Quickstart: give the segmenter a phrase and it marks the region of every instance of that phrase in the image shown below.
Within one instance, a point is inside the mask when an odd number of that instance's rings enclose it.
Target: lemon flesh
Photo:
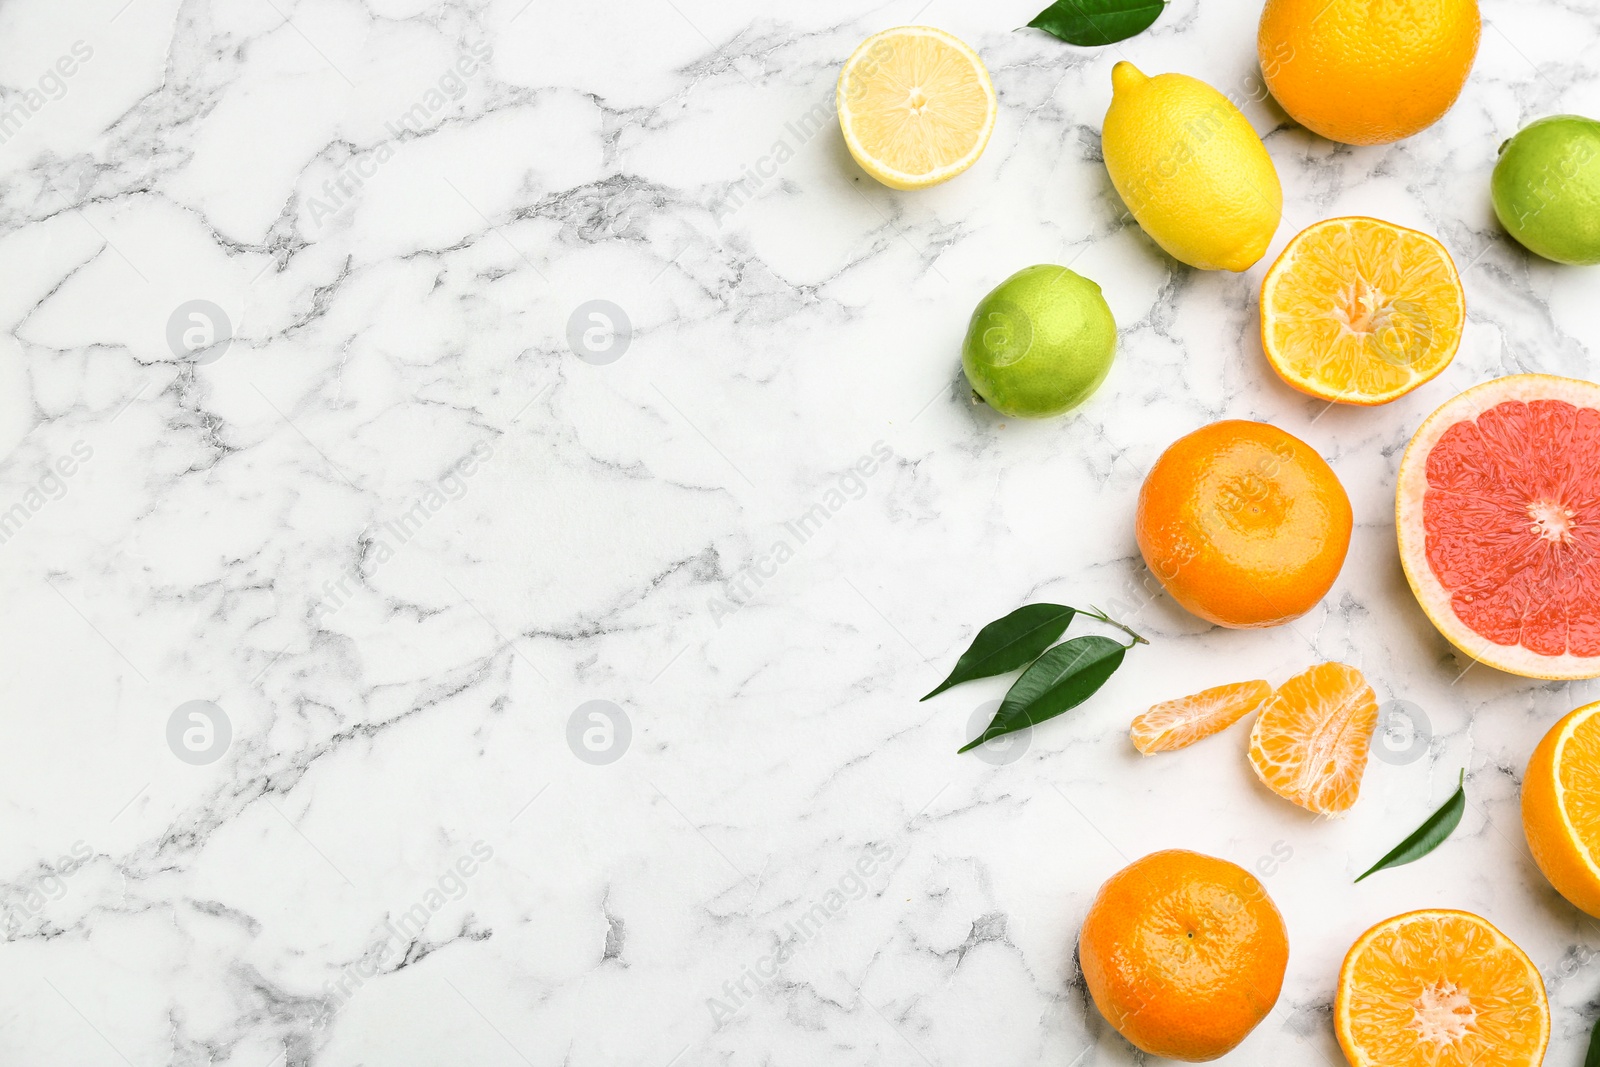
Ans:
[[[836,92],[839,119],[848,151],[868,174],[889,187],[905,190],[923,188],[949,180],[969,168],[983,152],[993,131],[998,103],[986,69],[976,52],[954,36],[932,27],[908,26],[882,31],[861,44],[842,69]]]
[[[1276,232],[1282,213],[1282,187],[1269,154],[1241,112],[1221,93],[1198,79],[1171,73],[1149,78],[1128,62],[1121,62],[1113,69],[1113,99],[1103,127],[1103,155],[1114,186],[1136,220],[1156,243],[1178,260],[1200,269],[1244,271],[1261,259]]]

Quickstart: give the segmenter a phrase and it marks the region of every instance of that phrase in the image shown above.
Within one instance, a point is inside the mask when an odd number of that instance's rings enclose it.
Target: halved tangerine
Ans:
[[[1338,663],[1322,663],[1286,681],[1262,707],[1251,733],[1249,758],[1260,780],[1277,794],[1317,814],[1337,814],[1348,810],[1356,802],[1378,719],[1378,708],[1374,691],[1357,669]]]
[[[1407,913],[1381,922],[1360,936],[1341,966],[1334,1010],[1337,1037],[1351,1067],[1535,1067],[1542,1063],[1551,1030],[1548,1001],[1540,973],[1523,950],[1482,917],[1461,911],[1431,910]]]
[[[1130,736],[1136,748],[1144,755],[1183,748],[1227,728],[1261,706],[1273,693],[1273,687],[1263,679],[1219,686],[1188,696],[1158,703],[1134,719],[1130,728]]]
[[[1264,278],[1261,297],[1261,341],[1270,364],[1289,386],[1322,399],[1360,405],[1377,405],[1397,399],[1438,375],[1452,360],[1462,340],[1465,317],[1464,292],[1454,262],[1442,244],[1429,235],[1372,218],[1348,217],[1317,222],[1294,237]]]
[[[1530,373],[1501,378],[1466,391],[1439,408],[1415,434],[1401,464],[1397,494],[1397,531],[1402,565],[1419,602],[1436,627],[1465,654],[1488,665],[1525,677],[1564,679],[1600,677],[1600,384]]]

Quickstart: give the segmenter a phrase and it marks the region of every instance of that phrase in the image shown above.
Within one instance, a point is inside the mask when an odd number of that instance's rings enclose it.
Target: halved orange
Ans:
[[[1192,695],[1159,703],[1135,718],[1131,724],[1130,735],[1136,748],[1144,755],[1183,748],[1227,728],[1261,706],[1272,694],[1273,688],[1264,679],[1214,687]]]
[[[1251,733],[1249,756],[1258,777],[1270,789],[1294,803],[1320,815],[1345,812],[1356,802],[1379,715],[1374,691],[1357,669],[1338,663],[1322,663],[1288,680],[1263,706]]]
[[[1548,1002],[1541,976],[1529,957],[1497,928],[1479,916],[1460,911],[1430,910],[1407,913],[1381,922],[1362,935],[1348,953],[1340,970],[1334,1013],[1338,1041],[1352,1067],[1535,1067],[1542,1063],[1551,1030]]]
[[[986,148],[997,117],[997,98],[983,62],[975,51],[948,32],[927,26],[903,26],[880,32],[863,42],[844,64],[836,90],[838,116],[846,145],[857,162],[875,179],[897,190],[924,188],[951,179],[971,166]]]
[[[1372,218],[1346,216],[1314,224],[1293,238],[1264,278],[1261,296],[1261,341],[1270,364],[1289,386],[1321,399],[1359,405],[1377,405],[1395,400],[1437,376],[1451,362],[1461,343],[1465,321],[1465,295],[1454,262],[1442,244],[1429,235]]]
[[[1560,894],[1574,906],[1592,916],[1600,917],[1600,792],[1600,701],[1580,708],[1563,718],[1547,733],[1531,757],[1522,784],[1522,816],[1529,847],[1538,867]]]

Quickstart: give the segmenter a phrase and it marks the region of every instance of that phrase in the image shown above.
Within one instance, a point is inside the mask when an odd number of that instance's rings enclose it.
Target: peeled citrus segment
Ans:
[[[1252,730],[1249,757],[1259,779],[1273,791],[1301,807],[1322,815],[1345,812],[1356,802],[1379,714],[1375,694],[1358,670],[1340,663],[1323,663],[1291,678],[1264,704]]]
[[[1438,375],[1452,360],[1462,340],[1466,304],[1459,275],[1447,250],[1432,236],[1367,217],[1328,219],[1305,229],[1290,242],[1263,281],[1261,304],[1262,341],[1269,362],[1289,386],[1322,399],[1360,405],[1377,405],[1397,399]]]
[[[972,165],[982,153],[993,130],[997,112],[996,94],[981,59],[968,45],[942,30],[924,26],[904,26],[880,32],[863,42],[845,64],[837,86],[837,109],[846,145],[857,162],[875,179],[895,189],[925,188],[953,178]]]
[[[1335,1003],[1335,1024],[1339,1042],[1352,1067],[1537,1067],[1542,1061],[1549,1038],[1550,1022],[1547,996],[1537,968],[1519,947],[1485,919],[1463,911],[1416,911],[1389,919],[1368,930],[1352,947],[1341,968]]]
[[[1522,816],[1529,849],[1542,873],[1569,903],[1592,916],[1600,916],[1600,703],[1592,703],[1569,714],[1553,727],[1537,747],[1524,774],[1522,793]]]
[[[1129,732],[1135,746],[1144,755],[1183,748],[1223,730],[1258,708],[1272,695],[1273,689],[1266,681],[1258,680],[1214,687],[1189,696],[1159,703],[1134,719]]]
[[[1462,393],[1438,409],[1415,434],[1401,464],[1397,494],[1397,528],[1401,560],[1421,606],[1439,630],[1469,657],[1513,674],[1546,679],[1600,678],[1600,385],[1546,375],[1517,375],[1491,381]]]

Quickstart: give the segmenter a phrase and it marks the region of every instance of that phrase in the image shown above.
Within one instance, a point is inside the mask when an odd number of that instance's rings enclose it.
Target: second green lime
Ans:
[[[1027,267],[1004,281],[980,302],[971,318],[963,349],[963,366],[973,389],[993,408],[1007,416],[1037,418],[1058,415],[1080,404],[1103,382],[1111,366],[1116,346],[1116,324],[1098,284],[1064,267],[1046,264]]]
[[[1504,145],[1492,179],[1493,203],[1499,219],[1514,238],[1534,253],[1556,262],[1579,265],[1600,264],[1600,122],[1579,116],[1563,115],[1536,120]]]

